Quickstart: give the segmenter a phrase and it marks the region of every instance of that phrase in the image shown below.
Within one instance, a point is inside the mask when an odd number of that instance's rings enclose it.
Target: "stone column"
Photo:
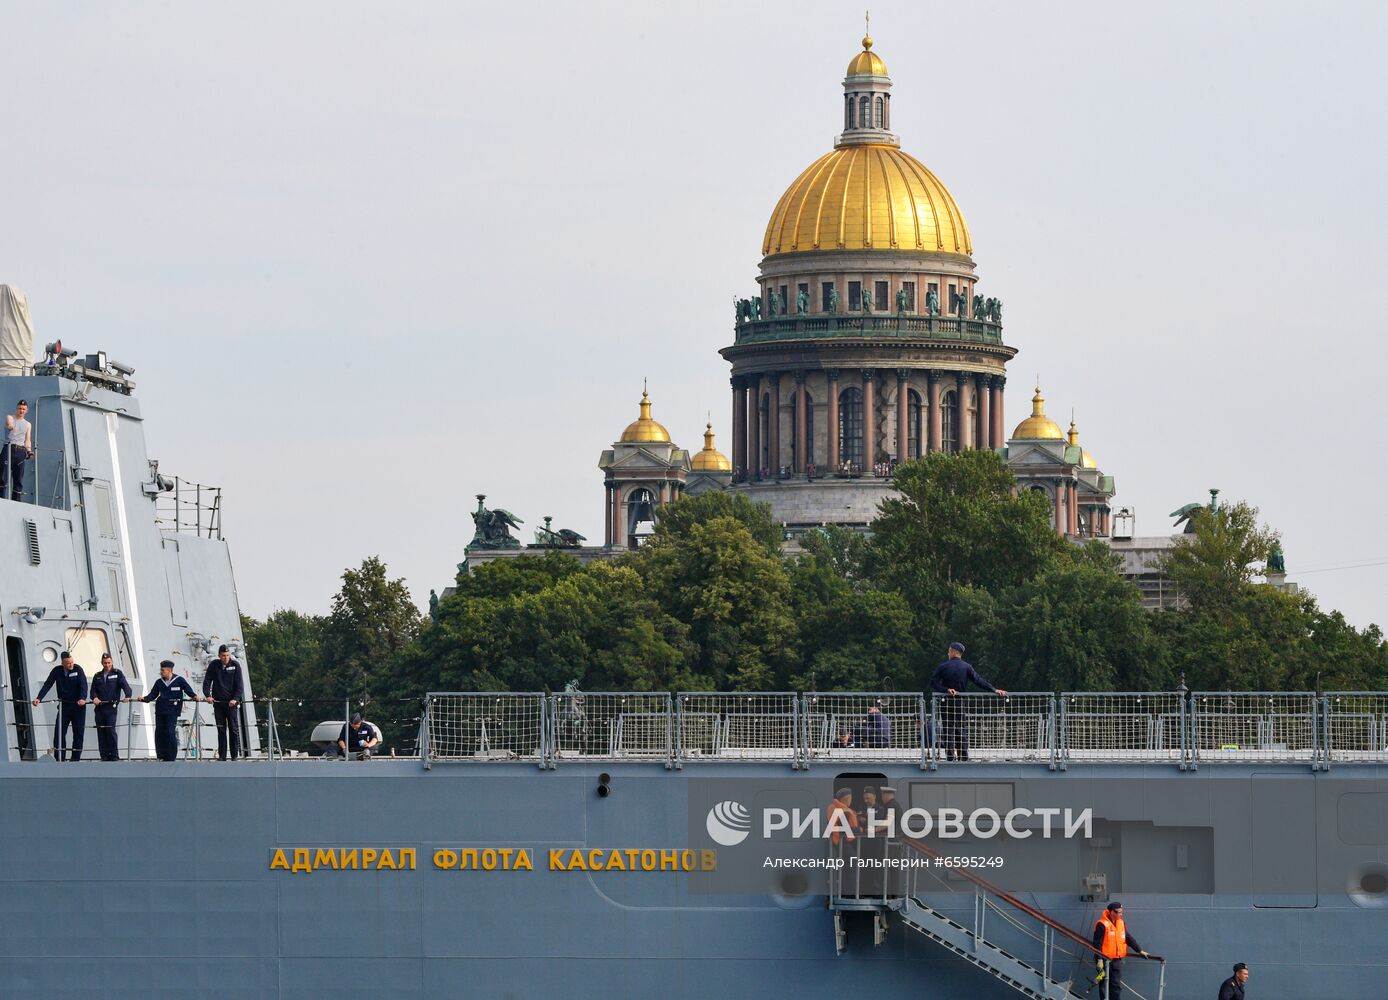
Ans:
[[[942,373],[931,369],[928,373],[928,438],[927,451],[932,452],[941,450],[942,421],[941,416],[941,385]]]
[[[911,372],[907,369],[898,369],[897,374],[897,430],[896,455],[898,462],[906,462],[909,458],[909,396],[910,386],[909,377]]]
[[[775,479],[779,476],[781,463],[780,436],[780,373],[772,373],[769,377],[768,438],[768,463],[771,477]]]
[[[1054,523],[1056,532],[1063,536],[1065,532],[1065,491],[1063,482],[1059,480],[1053,480],[1055,504]]]
[[[605,485],[606,498],[605,496],[605,537],[604,544],[611,547],[613,536],[613,515],[612,511],[614,498],[612,485],[609,483]]]
[[[1069,485],[1070,534],[1076,537],[1079,533],[1078,502],[1077,485],[1072,481]]]
[[[760,419],[761,397],[761,375],[754,375],[749,377],[750,409],[749,458],[748,465],[750,480],[759,480],[761,476],[761,424]]]
[[[1004,388],[1006,380],[1004,376],[993,376],[992,383],[992,400],[991,413],[993,421],[993,430],[992,434],[994,447],[1003,447],[1006,443],[1006,426],[1004,418]]]
[[[973,436],[973,420],[969,414],[969,387],[972,380],[968,374],[961,372],[956,376],[957,424],[960,452],[974,447]]]
[[[747,396],[745,379],[740,376],[733,376],[731,380],[732,394],[733,482],[741,481],[746,475],[747,463],[746,459],[747,445]]]
[[[996,446],[993,436],[993,430],[990,405],[992,376],[988,375],[980,375],[977,379],[977,389],[979,402],[978,415],[979,447],[985,449],[990,449]]]
[[[807,470],[807,414],[806,410],[807,396],[805,385],[806,372],[798,371],[794,374],[795,386],[795,425],[794,429],[795,451],[795,460],[794,473],[803,475]]]
[[[863,436],[864,474],[870,474],[875,463],[875,372],[871,369],[864,369],[862,373],[863,379]]]
[[[828,466],[829,474],[838,474],[840,458],[839,374],[838,369],[826,369],[825,373],[827,380],[828,404]]]

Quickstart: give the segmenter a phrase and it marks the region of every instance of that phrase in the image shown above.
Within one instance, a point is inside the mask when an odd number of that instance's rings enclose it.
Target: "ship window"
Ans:
[[[882,96],[878,96],[875,100],[875,126],[880,129],[884,127],[884,104]]]
[[[83,667],[89,677],[100,671],[102,655],[109,652],[108,636],[104,629],[83,626],[68,629],[66,635],[67,648],[76,663]]]
[[[888,281],[875,281],[874,304],[876,310],[885,310],[890,311],[893,304],[888,302]]]
[[[108,485],[97,483],[92,486],[92,503],[94,507],[98,532],[105,537],[115,537],[114,521],[112,515],[110,491]]]
[[[863,391],[853,386],[840,392],[840,405],[839,450],[841,462],[856,471],[862,471],[863,461]]]
[[[116,568],[107,566],[107,571],[109,590],[112,610],[123,613],[125,609],[122,599],[118,572]]]
[[[848,309],[852,311],[857,310],[861,308],[861,292],[862,286],[860,282],[854,281],[848,282]]]

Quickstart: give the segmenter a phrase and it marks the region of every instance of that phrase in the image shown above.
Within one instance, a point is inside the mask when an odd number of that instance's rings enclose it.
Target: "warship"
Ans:
[[[118,761],[96,760],[90,719],[83,759],[63,762],[54,751],[55,699],[32,700],[64,649],[89,671],[109,651],[140,697],[151,689],[154,665],[166,659],[197,688],[221,644],[246,661],[220,492],[167,475],[149,455],[131,365],[51,344],[38,362],[11,366],[0,380],[0,410],[28,401],[35,447],[21,496],[0,500],[0,624],[4,682],[0,926],[0,994],[9,997],[752,997],[866,989],[881,997],[1104,996],[1089,935],[1106,900],[1122,899],[1131,931],[1158,960],[1128,959],[1126,992],[1138,997],[1210,997],[1236,960],[1250,964],[1258,996],[1375,995],[1388,963],[1374,944],[1388,924],[1388,694],[1184,692],[969,695],[969,759],[951,760],[936,737],[953,717],[922,693],[432,693],[421,707],[417,746],[359,763],[283,751],[272,704],[254,698],[254,662],[243,711],[245,758],[220,763],[206,705],[184,704],[177,761],[155,761],[150,705],[134,700],[117,708]],[[895,789],[903,822],[851,840],[818,829],[835,794],[847,787],[856,808],[868,787]],[[862,719],[876,711],[892,723],[886,738],[857,738]]]

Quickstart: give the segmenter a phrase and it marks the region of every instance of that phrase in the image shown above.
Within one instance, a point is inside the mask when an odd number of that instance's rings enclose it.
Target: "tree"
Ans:
[[[790,598],[798,639],[799,672],[791,681],[799,689],[864,691],[908,689],[918,686],[919,652],[912,632],[910,607],[900,594],[858,585],[840,573],[842,564],[833,557],[844,550],[832,546],[827,558],[808,553],[792,562],[790,569]]]
[[[995,594],[1023,582],[1065,557],[1068,546],[1054,531],[1049,504],[1043,496],[1031,491],[1014,496],[1015,481],[999,455],[991,451],[972,450],[956,453],[936,452],[898,466],[893,478],[900,494],[881,501],[879,516],[872,522],[868,566],[870,575],[880,587],[898,591],[910,601],[922,640],[938,646],[960,587],[978,587]]]
[[[296,671],[307,665],[316,673],[320,668],[324,619],[320,616],[306,615],[290,609],[277,609],[262,622],[248,616],[242,615],[242,630],[246,645],[246,657],[254,678],[253,689],[257,697],[271,698]]]
[[[1189,519],[1193,530],[1181,536],[1162,562],[1162,571],[1193,606],[1220,602],[1224,597],[1251,583],[1256,572],[1255,564],[1265,562],[1272,544],[1281,537],[1269,528],[1258,524],[1258,510],[1244,501],[1212,510],[1207,507],[1196,510]]]
[[[782,536],[781,527],[772,520],[770,504],[753,502],[743,494],[721,491],[712,491],[695,496],[686,496],[659,508],[652,541],[665,537],[685,537],[694,525],[707,523],[717,518],[732,518],[744,525],[753,538],[769,553],[779,553]]]
[[[707,686],[718,689],[771,690],[786,683],[794,657],[795,626],[789,603],[789,577],[778,549],[757,538],[742,519],[728,514],[709,518],[683,518],[665,523],[639,551],[632,562],[661,609],[686,625],[697,650],[696,671]]]
[[[417,636],[421,625],[421,617],[402,578],[388,580],[384,563],[374,556],[363,561],[360,569],[343,571],[341,590],[334,597],[323,629],[323,689],[368,701],[370,697],[370,682],[373,672],[384,667]]]
[[[563,570],[550,560],[521,557],[506,562],[527,564],[491,575],[492,588],[485,574],[440,602],[438,621],[428,625],[403,663],[408,665],[396,682],[405,690],[508,691],[560,690],[571,679],[587,690],[663,690],[693,684],[694,649],[685,626],[663,612],[633,568],[603,563],[581,566],[569,557],[557,557],[573,566]],[[521,576],[533,583],[548,578],[548,586],[517,589],[508,584]]]

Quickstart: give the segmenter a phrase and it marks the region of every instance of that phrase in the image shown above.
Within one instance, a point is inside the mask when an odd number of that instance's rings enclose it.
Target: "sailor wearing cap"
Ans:
[[[54,749],[57,759],[80,760],[83,748],[88,688],[88,682],[85,670],[75,662],[69,651],[63,650],[60,656],[60,664],[53,668],[32,703],[36,707],[55,685],[59,705],[54,734]],[[70,728],[71,734],[70,743],[65,739]],[[65,749],[70,746],[70,753]]]
[[[369,759],[374,751],[380,744],[380,733],[372,724],[364,721],[360,713],[356,713],[350,720],[350,724],[344,725],[336,744],[339,755],[361,759]]]
[[[185,678],[173,676],[174,663],[168,659],[160,662],[160,678],[155,681],[149,693],[139,700],[146,702],[155,702],[155,738],[156,754],[161,761],[172,761],[176,759],[178,746],[177,723],[185,699],[199,700],[197,694]]]
[[[962,658],[965,651],[963,643],[956,641],[950,644],[946,660],[938,666],[931,680],[932,692],[948,696],[940,700],[940,714],[941,736],[947,759],[968,761],[968,723],[966,705],[957,695],[966,692],[970,683],[1003,697],[1009,692],[995,687]]]
[[[229,733],[232,760],[240,757],[241,743],[240,706],[244,698],[243,672],[240,663],[232,658],[228,645],[221,645],[216,659],[209,663],[203,682],[203,693],[205,700],[212,702],[218,737],[218,760],[227,760],[228,738]]]

